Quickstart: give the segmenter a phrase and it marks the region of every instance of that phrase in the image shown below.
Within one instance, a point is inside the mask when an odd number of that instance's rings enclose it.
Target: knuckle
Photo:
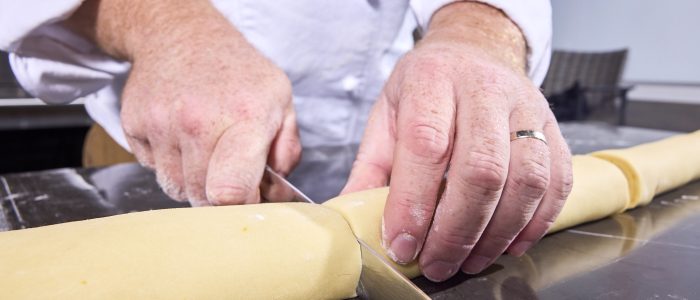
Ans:
[[[479,235],[475,235],[473,231],[468,230],[460,228],[448,228],[450,229],[440,230],[436,237],[439,244],[440,244],[440,248],[449,249],[460,248],[465,250],[465,251],[474,247],[478,241],[480,236]]]
[[[507,168],[503,160],[497,159],[494,155],[477,152],[471,152],[469,158],[462,168],[459,169],[460,174],[459,178],[461,178],[467,186],[473,186],[478,188],[485,194],[499,193],[504,187],[507,175]]]
[[[549,173],[547,167],[541,163],[533,160],[528,160],[520,166],[520,169],[513,180],[519,193],[529,198],[541,198],[544,194],[549,184]]]
[[[146,130],[149,136],[161,136],[165,134],[170,125],[173,121],[171,117],[172,116],[171,112],[167,109],[162,109],[162,107],[157,105],[150,105],[144,109],[144,114],[140,117],[142,122],[142,130]]]
[[[573,187],[574,181],[573,175],[570,169],[566,171],[561,177],[556,180],[554,180],[551,188],[555,198],[562,200],[562,201],[568,198],[569,193],[570,194]]]
[[[202,117],[202,114],[194,113],[191,111],[186,109],[178,110],[178,121],[181,132],[187,136],[192,137],[198,137],[202,135],[207,130],[207,126],[211,121],[206,119]]]
[[[126,136],[135,139],[139,140],[143,139],[144,135],[143,137],[142,127],[133,115],[121,113],[122,124],[122,128]]]
[[[426,225],[431,221],[432,217],[435,207],[434,201],[426,201],[424,196],[404,192],[398,195],[396,203],[400,210],[408,212],[409,216],[411,217],[413,222],[419,226]]]
[[[424,122],[418,121],[407,128],[406,144],[408,149],[415,155],[421,158],[426,159],[429,164],[434,165],[438,165],[446,162],[449,158],[450,138],[448,130],[442,129],[448,126],[439,126],[436,121],[428,122]]]

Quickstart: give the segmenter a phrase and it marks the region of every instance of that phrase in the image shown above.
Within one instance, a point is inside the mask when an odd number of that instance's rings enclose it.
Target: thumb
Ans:
[[[394,116],[393,109],[383,95],[374,106],[370,115],[358,153],[347,182],[340,194],[344,194],[388,185],[390,175],[393,162],[393,155],[395,144]]]
[[[206,194],[209,202],[215,205],[223,205],[256,203],[260,201],[259,185],[263,174],[270,145],[271,139],[265,138],[266,134],[260,130],[245,130],[241,128],[230,127],[223,134],[218,141],[210,159],[206,181]]]

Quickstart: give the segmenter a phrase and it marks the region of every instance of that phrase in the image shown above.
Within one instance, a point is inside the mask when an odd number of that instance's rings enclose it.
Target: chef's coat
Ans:
[[[357,0],[333,1],[311,0],[278,1],[262,0],[212,0],[213,4],[254,46],[286,73],[293,85],[293,98],[303,146],[352,144],[359,142],[372,104],[379,94],[384,83],[400,56],[413,47],[413,29],[426,31],[433,12],[455,0]],[[125,149],[129,149],[121,126],[119,97],[130,69],[130,64],[106,55],[96,45],[68,30],[56,22],[68,18],[81,4],[82,0],[0,0],[0,49],[10,52],[10,64],[20,84],[30,93],[48,103],[61,104],[84,98],[87,112]],[[528,47],[528,74],[535,84],[541,84],[548,67],[551,48],[551,8],[548,0],[480,0],[500,9],[518,25],[525,36]]]

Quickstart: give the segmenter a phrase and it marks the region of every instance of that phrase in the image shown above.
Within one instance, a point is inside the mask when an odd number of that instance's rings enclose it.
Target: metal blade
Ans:
[[[268,194],[266,198],[270,202],[288,202],[286,201],[303,202],[317,204],[283,177],[268,166],[266,166],[265,171],[261,185],[261,190],[263,190],[263,194]],[[276,185],[279,188],[273,192],[271,188]]]
[[[362,268],[360,277],[360,281],[357,288],[357,294],[360,299],[387,299],[391,300],[395,299],[408,300],[431,299],[409,280],[391,266],[384,258],[371,248],[364,241],[357,239],[361,247]],[[267,165],[261,187],[263,194],[270,194],[268,201],[293,201],[317,204],[283,177],[268,166]],[[276,185],[276,189],[271,187]]]
[[[400,273],[392,267],[375,251],[371,248],[363,241],[358,239],[361,247],[362,265],[362,269],[360,277],[360,282],[357,288],[358,297],[362,299],[369,299],[392,300],[396,299],[407,300],[423,300],[431,298]]]

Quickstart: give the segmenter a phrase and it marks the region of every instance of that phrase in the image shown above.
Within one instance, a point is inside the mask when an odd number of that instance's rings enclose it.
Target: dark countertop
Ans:
[[[700,182],[696,182],[656,198],[649,206],[640,208],[599,221],[586,224],[548,236],[521,258],[504,255],[491,267],[477,276],[459,275],[444,283],[434,284],[420,277],[414,281],[435,299],[483,298],[488,299],[665,299],[691,299],[700,297],[700,286],[696,278],[700,265]],[[63,169],[4,175],[0,176],[0,231],[25,228],[145,210],[187,206],[168,199],[160,190],[155,182],[153,173],[135,164],[123,164],[104,168],[90,169]],[[342,188],[353,160],[356,147],[323,147],[305,150],[302,162],[289,179],[313,199],[318,200],[331,198]],[[594,150],[625,147],[670,136],[672,132],[591,124],[570,123],[562,125],[562,130],[574,153],[586,153]]]

